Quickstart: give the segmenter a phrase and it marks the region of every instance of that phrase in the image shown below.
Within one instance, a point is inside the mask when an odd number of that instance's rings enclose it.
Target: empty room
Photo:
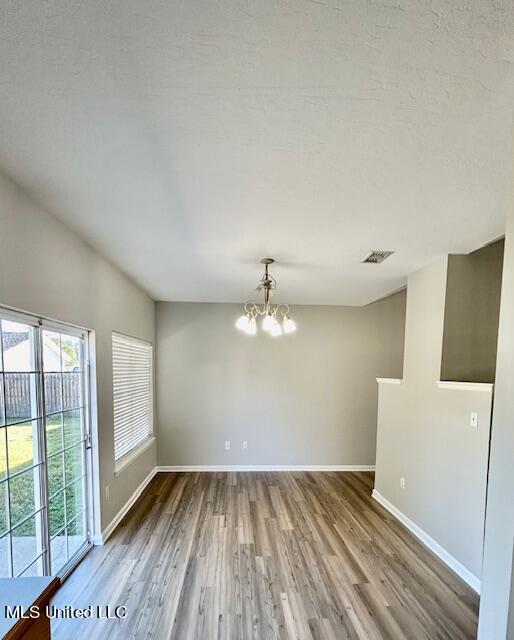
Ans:
[[[510,0],[330,0],[206,0],[48,1],[3,0],[0,11],[0,638],[11,640],[514,640],[514,6]]]

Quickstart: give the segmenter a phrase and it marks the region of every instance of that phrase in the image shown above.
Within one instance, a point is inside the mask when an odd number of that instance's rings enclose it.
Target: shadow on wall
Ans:
[[[448,261],[443,346],[440,380],[492,383],[495,377],[500,303],[504,249],[504,240],[501,239],[468,255],[450,255]]]

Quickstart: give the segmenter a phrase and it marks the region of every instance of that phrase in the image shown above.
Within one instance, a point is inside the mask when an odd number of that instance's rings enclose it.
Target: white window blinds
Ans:
[[[113,384],[114,426],[114,456],[116,461],[136,447],[152,435],[152,344],[120,334],[112,333]]]

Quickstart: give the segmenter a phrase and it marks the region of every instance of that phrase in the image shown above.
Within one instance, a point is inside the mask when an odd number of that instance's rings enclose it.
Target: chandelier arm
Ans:
[[[260,305],[257,304],[249,301],[245,303],[244,308],[245,312],[247,313],[259,315],[265,315],[267,309],[263,306],[262,310],[260,306]]]
[[[275,310],[275,314],[278,314],[279,312],[284,316],[289,314],[289,305],[285,303],[281,303],[276,306]]]

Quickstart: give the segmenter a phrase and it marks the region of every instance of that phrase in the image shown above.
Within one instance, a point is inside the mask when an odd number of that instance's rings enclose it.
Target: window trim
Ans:
[[[117,476],[137,458],[149,448],[155,442],[156,438],[153,434],[147,438],[121,457],[118,461],[115,462],[114,472],[114,476]]]
[[[150,347],[150,405],[149,409],[150,417],[150,427],[148,436],[116,460],[114,446],[113,447],[114,471],[114,477],[120,473],[151,446],[156,440],[155,434],[154,413],[154,346],[153,342],[146,340],[127,334],[122,333],[118,331],[111,331],[111,363],[113,379],[113,438],[115,429],[114,420],[114,369],[112,343],[115,336]]]

